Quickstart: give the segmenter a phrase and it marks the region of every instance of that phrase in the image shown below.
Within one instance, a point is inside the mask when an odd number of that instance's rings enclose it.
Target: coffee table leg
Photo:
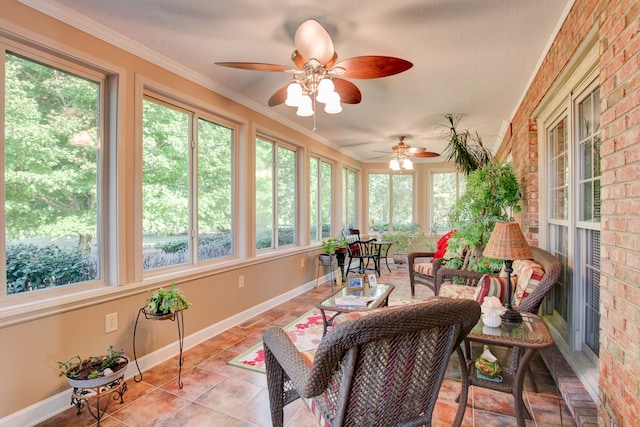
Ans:
[[[323,337],[326,335],[328,328],[333,322],[334,319],[340,314],[342,314],[340,312],[336,312],[330,317],[328,319],[324,309],[320,308],[321,314],[322,314],[323,324]]]

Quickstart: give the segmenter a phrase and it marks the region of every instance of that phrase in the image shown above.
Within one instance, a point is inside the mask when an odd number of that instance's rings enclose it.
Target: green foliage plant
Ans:
[[[191,305],[186,299],[179,289],[175,287],[175,283],[172,281],[170,289],[160,288],[153,292],[147,300],[147,303],[145,307],[146,312],[153,315],[165,315],[172,314],[178,311],[186,309]]]
[[[520,212],[521,208],[519,204],[521,197],[520,186],[514,173],[512,164],[504,162],[490,162],[468,175],[465,192],[454,204],[450,217],[453,228],[457,230],[452,236],[448,243],[448,251],[464,254],[461,258],[452,258],[445,262],[446,267],[485,272],[494,271],[501,264],[482,257],[482,251],[489,239],[491,233],[496,222],[505,221],[513,221],[512,214]]]
[[[59,372],[59,376],[64,376],[73,379],[93,379],[105,376],[105,370],[109,369],[113,371],[117,371],[128,362],[123,360],[124,354],[124,350],[116,350],[113,346],[109,346],[107,356],[91,357],[87,359],[82,359],[78,354],[63,362],[58,362]]]
[[[419,239],[426,236],[425,232],[421,232],[418,224],[412,224],[411,226],[395,231],[389,231],[382,233],[380,237],[381,241],[392,243],[391,249],[394,254],[407,254],[413,250],[426,249],[428,245],[425,243],[420,243]]]
[[[445,114],[444,116],[448,123],[442,126],[447,129],[445,135],[448,142],[443,154],[447,161],[454,163],[456,170],[464,175],[468,175],[477,169],[482,167],[491,161],[492,155],[489,149],[485,147],[479,134],[472,135],[470,131],[458,129],[462,115]]]
[[[337,237],[333,237],[325,239],[321,243],[321,247],[325,255],[333,255],[339,247],[346,247],[347,243],[346,239],[342,235]]]

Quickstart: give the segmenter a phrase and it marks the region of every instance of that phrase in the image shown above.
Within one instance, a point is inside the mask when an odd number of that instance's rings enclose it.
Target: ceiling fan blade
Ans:
[[[409,69],[414,65],[411,62],[398,58],[383,56],[361,56],[347,59],[336,64],[336,67],[341,67],[346,70],[341,75],[341,77],[361,79],[370,79],[384,77],[394,75],[405,71]]]
[[[355,84],[349,81],[343,79],[337,78],[333,78],[334,87],[336,92],[340,95],[340,102],[348,104],[357,104],[361,102],[362,95],[360,91]]]
[[[413,154],[412,155],[413,157],[424,158],[428,158],[440,156],[440,154],[439,153],[424,151],[426,152],[421,152]]]
[[[233,68],[248,70],[256,71],[277,72],[284,72],[293,69],[289,66],[282,65],[261,63],[239,62],[216,62],[215,65],[223,66]]]
[[[310,19],[303,22],[296,31],[294,37],[294,43],[297,50],[302,57],[310,59],[315,59],[323,65],[330,61],[334,54],[334,48],[332,40],[329,34],[322,24],[314,19]]]
[[[291,58],[294,63],[299,70],[303,70],[304,66],[307,61],[298,51],[299,50],[295,50],[292,54]]]
[[[426,152],[426,148],[420,147],[408,147],[408,152],[412,154],[416,154]]]
[[[268,101],[268,105],[271,107],[276,106],[285,102],[287,97],[287,89],[288,85],[285,85],[285,86],[279,89],[270,97]]]

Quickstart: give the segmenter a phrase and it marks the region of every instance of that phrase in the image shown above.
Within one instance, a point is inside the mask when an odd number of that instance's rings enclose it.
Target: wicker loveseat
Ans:
[[[552,288],[558,280],[562,271],[562,265],[560,261],[545,250],[535,247],[530,247],[533,256],[533,260],[514,260],[513,265],[512,281],[514,297],[513,302],[514,307],[521,311],[530,312],[536,314],[545,296]],[[439,296],[457,298],[475,299],[480,304],[486,296],[495,296],[505,303],[507,296],[506,278],[474,272],[464,271],[440,267],[437,272],[436,287]],[[454,283],[464,281],[464,285]],[[499,276],[503,276],[502,272]]]
[[[366,315],[341,322],[333,327],[325,336],[314,354],[300,353],[283,330],[278,327],[271,327],[264,333],[264,349],[271,413],[273,426],[283,426],[283,407],[301,396],[322,426],[408,426],[429,425],[450,356],[455,352],[464,364],[460,344],[480,317],[480,307],[475,301],[435,298],[419,303],[373,310]],[[463,374],[460,401],[454,425],[460,425],[465,411],[469,377]]]
[[[536,314],[545,296],[553,287],[558,280],[562,272],[562,265],[560,261],[548,252],[536,247],[530,247],[533,256],[533,260],[515,260],[513,264],[512,283],[512,291],[514,295],[513,305],[517,310]],[[435,287],[439,290],[439,296],[444,297],[462,299],[472,299],[481,304],[486,296],[494,296],[498,298],[504,303],[507,297],[507,290],[506,277],[495,275],[485,275],[481,273],[444,268],[438,268]],[[512,370],[519,363],[520,349],[515,347],[512,354]],[[537,392],[537,385],[529,367],[528,372],[533,391]],[[461,281],[467,284],[454,284]]]

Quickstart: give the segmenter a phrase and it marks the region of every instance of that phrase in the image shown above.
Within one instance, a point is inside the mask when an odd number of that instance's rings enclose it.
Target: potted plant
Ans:
[[[147,300],[144,310],[146,314],[160,318],[170,318],[177,312],[188,308],[191,304],[186,299],[179,289],[175,287],[175,283],[172,281],[170,289],[160,288],[153,292]]]
[[[412,224],[407,228],[396,231],[389,231],[382,234],[381,237],[382,241],[391,243],[391,250],[393,253],[394,264],[405,264],[408,262],[407,255],[410,251],[423,248],[427,246],[427,244],[416,239],[425,237],[425,233],[419,231],[419,224]]]
[[[117,350],[112,346],[110,346],[106,355],[99,356],[83,359],[77,355],[72,357],[64,362],[58,362],[58,366],[60,370],[59,376],[65,376],[71,386],[78,388],[86,388],[99,387],[110,383],[121,377],[129,362],[129,358],[125,356],[123,350]]]
[[[320,264],[327,266],[332,265],[332,257],[338,252],[346,253],[346,245],[347,243],[345,237],[339,236],[341,237],[333,237],[326,239],[321,242],[321,247],[323,252],[319,254]]]
[[[453,163],[457,171],[465,175],[468,175],[490,162],[492,158],[492,154],[490,150],[484,146],[478,132],[474,137],[469,130],[459,130],[458,125],[463,115],[444,114],[444,116],[448,123],[442,126],[446,128],[445,137],[447,140],[447,145],[442,153],[446,160]]]
[[[457,230],[448,241],[448,251],[460,254],[445,261],[445,267],[489,273],[498,270],[502,263],[496,263],[482,257],[482,252],[490,236],[496,222],[503,221],[513,221],[512,214],[520,211],[519,203],[521,198],[520,185],[514,173],[512,164],[504,162],[491,162],[471,173],[467,178],[465,193],[455,202],[450,217],[452,227]]]

